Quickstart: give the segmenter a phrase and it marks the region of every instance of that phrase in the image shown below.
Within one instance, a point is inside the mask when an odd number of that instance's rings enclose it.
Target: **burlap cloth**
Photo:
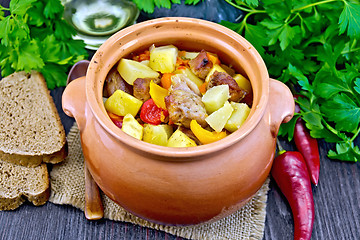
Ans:
[[[227,217],[215,222],[198,225],[182,227],[165,226],[152,223],[137,217],[131,214],[115,203],[103,194],[104,214],[105,218],[118,221],[128,222],[142,226],[164,231],[177,236],[190,239],[262,239],[263,237],[266,212],[266,204],[269,181],[268,179],[255,196],[242,209]],[[57,204],[69,204],[84,211],[85,199],[84,166],[79,131],[75,123],[71,129],[67,137],[69,148],[69,154],[63,163],[54,166],[50,173],[51,187],[51,191],[50,202]]]

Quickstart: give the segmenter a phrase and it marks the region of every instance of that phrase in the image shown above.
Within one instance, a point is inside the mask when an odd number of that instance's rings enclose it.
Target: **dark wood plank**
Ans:
[[[326,155],[330,145],[320,140],[319,142],[321,157],[321,166],[319,183],[317,187],[313,187],[313,191],[315,207],[315,219],[312,239],[360,239],[360,206],[359,202],[360,196],[360,165],[357,163],[351,163],[335,161],[328,159]],[[293,235],[293,222],[290,208],[285,199],[272,179],[269,195],[264,239],[291,239]],[[287,149],[294,147],[288,144]],[[359,138],[356,144],[359,145]]]
[[[181,239],[173,235],[127,223],[106,220],[92,221],[86,220],[83,212],[70,206],[63,206],[50,203],[40,207],[35,207],[30,204],[26,203],[14,211],[0,211],[0,239],[171,239]],[[320,140],[319,144],[321,153],[321,169],[319,185],[313,188],[315,207],[315,220],[312,240],[360,239],[360,164],[334,161],[327,158],[326,153],[332,146]],[[264,240],[293,239],[293,223],[291,211],[286,201],[272,180],[268,197]],[[63,113],[61,106],[61,95],[64,88],[59,88],[51,91],[65,129],[67,133],[74,121]],[[294,148],[293,144],[282,141],[285,147],[290,150]],[[8,6],[9,0],[0,0],[1,5]],[[359,137],[357,143],[358,147],[360,143]]]
[[[92,239],[170,239],[181,239],[174,236],[155,230],[142,227],[128,223],[117,222],[108,220],[89,221],[85,219],[82,211],[70,206],[55,205],[50,203],[40,207],[35,207],[26,203],[18,209],[14,211],[1,212],[0,217],[1,224],[0,229],[0,239],[4,240],[9,239],[77,239],[91,240]]]
[[[48,203],[43,207],[35,207],[27,203],[14,211],[0,212],[0,239],[44,238],[79,239],[102,239],[106,238],[131,239],[181,239],[163,232],[154,230],[127,223],[116,222],[108,220],[92,221],[86,220],[82,211],[69,206],[61,206]],[[319,185],[313,188],[316,214],[312,239],[360,239],[360,164],[332,161],[325,156],[330,146],[320,140],[321,158],[321,171]],[[293,229],[292,217],[290,209],[276,185],[271,180],[271,189],[269,193],[264,239],[292,239]],[[66,130],[68,132],[74,121],[63,113],[61,106],[61,96],[64,88],[58,88],[51,92]],[[293,150],[293,145],[282,141],[286,149]]]

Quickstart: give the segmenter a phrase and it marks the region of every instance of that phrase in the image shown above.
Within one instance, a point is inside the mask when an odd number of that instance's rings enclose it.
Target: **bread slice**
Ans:
[[[48,172],[46,164],[44,163],[36,167],[31,167],[31,168],[18,165],[0,160],[0,210],[12,210],[18,207],[27,199],[35,205],[37,206],[45,204],[49,198],[50,193]]]
[[[33,71],[31,73],[21,72],[17,72],[5,78],[0,81],[0,159],[6,161],[25,166],[32,167],[39,166],[42,162],[51,163],[57,163],[62,161],[67,155],[67,149],[65,132],[56,108],[43,77],[40,73]]]

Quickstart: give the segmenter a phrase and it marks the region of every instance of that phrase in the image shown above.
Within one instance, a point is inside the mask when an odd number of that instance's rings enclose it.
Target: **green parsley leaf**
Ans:
[[[254,26],[256,25],[247,24],[245,30],[245,38],[250,41],[260,54],[264,54],[265,52],[264,46],[267,44],[265,41],[263,41],[265,33],[264,28],[260,26]]]
[[[67,23],[68,22],[62,21],[59,21],[55,22],[55,29],[54,34],[58,40],[59,39],[63,40],[70,39],[74,35],[76,35],[76,30]]]
[[[67,77],[66,70],[67,70],[66,66],[62,65],[55,64],[51,63],[48,63],[45,69],[44,67],[41,72],[46,80],[48,87],[48,88],[52,89],[56,87],[65,86],[66,84]]]
[[[236,23],[234,23],[226,21],[221,21],[220,24],[240,34],[241,34],[242,28],[243,30],[243,25]]]
[[[332,96],[339,93],[347,91],[347,88],[341,84],[343,82],[336,83],[336,79],[333,79],[333,83],[323,83],[319,84],[316,90],[316,94],[322,96],[327,99],[334,97]]]
[[[0,22],[0,29],[2,29],[2,31],[0,31],[1,44],[3,44],[6,48],[9,44],[9,36],[11,33],[11,25],[13,25],[9,22],[12,20],[10,16],[7,16],[6,18],[1,21]]]
[[[132,0],[137,6],[139,9],[147,13],[153,13],[155,7],[162,8],[171,8],[172,4],[180,4],[181,2],[181,0],[145,0],[147,1],[139,0]],[[185,0],[185,4],[192,5],[194,5],[198,3],[203,0]]]
[[[48,0],[45,6],[44,11],[44,16],[47,18],[53,19],[58,15],[56,14],[60,14],[60,18],[61,16],[61,15],[64,10],[64,9],[60,1],[56,0]]]
[[[290,75],[299,81],[301,86],[303,86],[303,89],[310,90],[312,89],[307,78],[303,73],[290,63],[287,69],[288,70]]]
[[[137,0],[132,0],[137,6],[139,9],[147,13],[153,13],[154,11],[154,6],[155,8],[154,2],[153,0],[149,1]]]
[[[296,35],[300,33],[300,28],[301,27],[297,26],[292,27],[286,24],[287,25],[284,25],[279,36],[280,46],[282,50],[283,50],[287,48],[291,42],[295,40]]]
[[[292,139],[293,138],[295,125],[297,120],[297,119],[301,116],[296,114],[289,122],[285,123],[282,124],[278,134],[283,137],[288,136],[288,141],[290,142]]]
[[[0,45],[0,59],[1,75],[4,77],[16,71],[27,71],[36,70],[44,74],[49,89],[59,86],[65,86],[67,77],[66,72],[75,62],[87,58],[87,53],[84,42],[79,40],[73,40],[72,37],[76,32],[65,21],[62,17],[63,10],[63,6],[59,0],[21,0],[12,0],[10,3],[10,16],[0,18],[0,36],[1,40]],[[6,8],[1,8],[1,16]]]
[[[23,21],[22,20],[19,16],[15,16],[13,20],[14,20],[13,25],[13,29],[11,33],[11,35],[16,35],[18,39],[28,39],[29,37],[30,30],[27,24]]]
[[[245,0],[244,2],[250,6],[257,7],[259,5],[259,1],[257,0]]]
[[[350,161],[357,162],[360,158],[360,151],[358,146],[354,146],[353,142],[343,142],[341,143],[337,143],[336,146],[336,151],[330,150],[328,154],[328,157],[332,159],[336,159],[346,161]]]
[[[48,35],[45,39],[40,42],[40,51],[42,59],[46,62],[51,62],[55,63],[60,61],[61,59],[60,54],[60,50],[58,46],[57,45],[58,41],[53,34],[52,35]]]
[[[360,78],[357,78],[355,81],[355,87],[354,88],[357,93],[360,94]]]
[[[311,92],[315,91],[313,89],[313,87],[310,83],[308,79],[305,77],[298,81],[298,84],[303,88],[301,89]]]
[[[194,5],[198,4],[201,0],[185,0],[185,4],[190,5]],[[179,0],[178,2],[172,1],[175,3],[181,4],[180,3],[182,2]]]
[[[162,8],[169,8],[167,9],[171,8],[171,2],[169,0],[163,1],[165,0],[154,0],[155,7],[156,6]]]
[[[309,124],[306,126],[310,129],[311,129],[310,133],[311,137],[316,138],[322,138],[327,142],[331,143],[335,143],[343,140],[325,127],[321,127],[321,128],[314,126],[309,126]]]
[[[336,71],[336,67],[337,61],[339,57],[341,54],[344,44],[342,41],[340,44],[332,45],[327,42],[323,46],[318,48],[317,57],[318,60],[325,63],[334,71]]]
[[[278,29],[282,27],[284,23],[280,21],[274,21],[270,19],[264,19],[264,20],[260,22],[260,26],[261,25],[265,27],[270,30]]]
[[[71,39],[65,42],[66,45],[68,50],[67,57],[71,56],[73,57],[73,61],[72,64],[76,63],[78,61],[82,60],[82,59],[87,57],[87,52],[85,48],[84,50],[84,44],[82,40],[75,40]]]
[[[344,1],[345,6],[340,16],[339,21],[339,32],[340,34],[344,33],[347,28],[347,34],[349,37],[356,38],[360,38],[360,4],[358,3],[356,4],[349,1]]]
[[[336,128],[342,131],[346,131],[351,132],[357,129],[360,122],[360,107],[346,94],[340,93],[331,100],[324,102],[321,107],[321,111],[326,115],[329,120],[336,123]]]
[[[27,12],[29,17],[28,23],[30,24],[28,25],[33,25],[37,27],[40,27],[48,21],[46,17],[45,17],[43,13],[44,9],[44,4],[40,1],[36,1],[32,6]]]
[[[322,118],[320,114],[315,112],[307,112],[302,114],[302,119],[306,122],[306,126],[310,129],[316,128],[319,129],[323,128],[322,122]]]
[[[0,62],[1,74],[4,76],[6,76],[14,72],[13,68],[11,67],[11,63],[9,57],[12,51],[15,51],[11,49],[10,50],[5,47],[5,46],[0,44]]]
[[[346,67],[347,71],[336,71],[334,75],[333,72],[326,68],[322,68],[316,76],[314,81],[317,86],[315,94],[322,98],[326,99],[330,99],[336,94],[342,92],[346,92],[351,94],[355,94],[352,89],[353,84],[353,80],[360,75],[359,71],[348,65]]]
[[[32,3],[36,1],[37,0],[11,0],[9,5],[10,11],[13,14],[20,15],[24,15],[28,9],[29,8],[30,8]]]
[[[33,69],[40,69],[44,67],[44,63],[40,55],[39,47],[38,46],[36,40],[32,39],[34,40],[32,40],[28,42],[21,42],[20,46],[19,47],[19,53],[18,57],[17,68],[20,70],[24,70],[28,72],[29,72]]]

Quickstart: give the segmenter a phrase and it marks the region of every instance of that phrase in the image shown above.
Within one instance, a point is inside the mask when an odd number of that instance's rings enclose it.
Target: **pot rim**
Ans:
[[[102,128],[120,142],[140,151],[156,155],[173,160],[177,158],[191,158],[203,156],[231,146],[245,137],[255,128],[263,116],[265,112],[269,97],[269,78],[266,66],[260,55],[252,45],[247,40],[237,33],[219,24],[204,20],[185,17],[165,17],[142,22],[123,29],[111,36],[96,52],[91,60],[86,76],[86,100],[95,118]],[[179,148],[167,147],[148,143],[131,137],[115,126],[107,115],[104,105],[99,103],[102,99],[102,91],[104,79],[95,79],[95,73],[101,68],[107,68],[109,69],[113,66],[101,65],[101,60],[106,49],[118,44],[119,39],[130,34],[140,33],[142,28],[156,28],[162,24],[197,24],[230,38],[243,46],[257,64],[262,81],[258,81],[262,89],[261,93],[253,91],[253,96],[254,101],[249,116],[241,128],[222,139],[213,143],[203,145],[194,147]]]

